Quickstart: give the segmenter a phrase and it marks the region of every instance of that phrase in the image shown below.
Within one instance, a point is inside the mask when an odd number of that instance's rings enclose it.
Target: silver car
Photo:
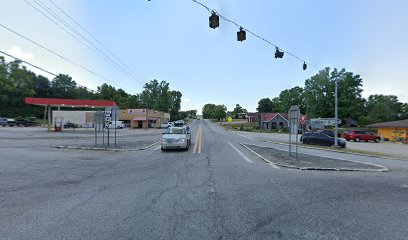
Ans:
[[[191,134],[189,130],[184,127],[170,127],[166,129],[166,130],[163,134],[162,138],[161,139],[161,150],[164,151],[168,149],[183,149],[188,150],[188,149],[191,144]]]

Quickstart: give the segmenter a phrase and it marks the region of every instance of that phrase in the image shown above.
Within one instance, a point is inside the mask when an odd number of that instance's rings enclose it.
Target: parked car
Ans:
[[[322,133],[334,138],[335,137],[335,133],[333,131],[329,130],[317,130],[316,132]],[[339,136],[337,137],[341,137],[341,134],[340,133],[336,134]]]
[[[377,143],[381,141],[381,137],[377,135],[371,133],[367,131],[361,130],[355,130],[351,131],[345,131],[344,134],[344,138],[348,141],[352,140],[356,142],[364,141],[369,142],[367,141],[372,141]]]
[[[36,122],[30,120],[24,119],[26,120],[18,120],[16,121],[16,125],[20,127],[24,126],[25,127],[31,127],[36,125]]]
[[[174,122],[174,126],[177,127],[181,127],[185,125],[185,124],[184,120],[178,120]]]
[[[171,122],[165,122],[161,123],[161,128],[166,128],[174,126],[173,125],[173,123]]]
[[[161,139],[161,150],[164,151],[168,149],[183,149],[188,150],[188,149],[191,144],[191,134],[189,130],[186,129],[188,128],[182,127],[170,127],[166,129],[166,130],[163,134],[162,138]]]
[[[310,144],[326,146],[331,146],[335,144],[335,138],[327,135],[321,132],[314,132],[312,133],[305,133],[304,136],[301,136],[300,141],[304,144]],[[346,146],[346,141],[342,140],[343,139],[338,139],[338,144],[340,147],[345,148]]]
[[[124,121],[112,121],[105,125],[105,128],[114,129],[116,126],[116,129],[123,129],[125,126],[123,122]]]
[[[66,123],[62,126],[65,128],[78,128],[79,127],[78,124],[73,123],[69,122]]]
[[[4,126],[3,127],[7,126],[7,118],[0,118],[0,126]]]
[[[7,126],[14,127],[12,126],[16,126],[16,120],[14,119],[9,118],[11,119],[7,119]]]

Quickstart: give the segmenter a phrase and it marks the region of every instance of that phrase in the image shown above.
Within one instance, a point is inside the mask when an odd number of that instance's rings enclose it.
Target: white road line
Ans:
[[[247,136],[243,134],[236,132],[236,134],[242,137],[245,137],[246,139]]]
[[[280,169],[278,166],[272,163],[269,163],[269,165],[276,169]]]
[[[159,146],[154,149],[155,150],[157,150],[161,148],[161,146]]]
[[[228,144],[243,158],[248,162],[252,163],[252,160],[251,160],[240,151],[231,143],[229,141]]]
[[[245,145],[241,143],[239,144],[244,147],[255,155],[257,156],[266,162],[271,166],[275,168],[276,169],[281,169],[278,166],[269,160],[261,156],[260,154],[256,153],[256,152]]]

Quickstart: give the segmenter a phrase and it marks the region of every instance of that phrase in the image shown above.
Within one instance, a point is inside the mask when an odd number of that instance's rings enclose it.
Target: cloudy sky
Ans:
[[[253,32],[306,61],[310,65],[306,71],[301,70],[303,62],[286,54],[283,59],[274,59],[274,47],[247,33],[247,40],[241,43],[236,40],[237,26],[221,20],[220,27],[215,30],[208,27],[209,11],[190,0],[119,0],[115,1],[101,0],[0,0],[2,8],[0,19],[0,50],[28,61],[52,72],[69,74],[80,84],[93,89],[105,82],[134,94],[140,92],[144,83],[153,79],[164,80],[170,83],[170,87],[181,91],[183,95],[182,110],[201,109],[205,103],[225,104],[230,111],[237,103],[254,112],[260,98],[277,96],[282,90],[296,86],[303,86],[305,80],[325,67],[344,68],[362,76],[363,80],[364,97],[374,94],[395,94],[404,102],[408,102],[408,80],[405,68],[408,62],[408,13],[408,0],[335,0],[331,1],[317,0],[293,0],[281,1],[259,0],[201,0],[205,5]],[[47,50],[52,51],[72,61],[67,61]],[[40,47],[22,36],[48,49]],[[35,71],[45,76],[53,78],[44,73]]]

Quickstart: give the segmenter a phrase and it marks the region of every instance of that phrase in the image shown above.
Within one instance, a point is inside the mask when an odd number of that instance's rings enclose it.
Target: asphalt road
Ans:
[[[304,171],[280,168],[266,163],[238,144],[243,142],[256,143],[255,141],[224,130],[210,121],[200,120],[191,123],[193,143],[189,151],[171,151],[161,152],[158,145],[142,151],[128,151],[112,152],[60,149],[51,148],[49,140],[1,138],[0,175],[0,239],[408,239],[408,162],[404,161],[360,156],[305,149],[309,154],[334,155],[340,158],[383,164],[390,172],[358,172]],[[201,125],[201,138],[197,136]]]

